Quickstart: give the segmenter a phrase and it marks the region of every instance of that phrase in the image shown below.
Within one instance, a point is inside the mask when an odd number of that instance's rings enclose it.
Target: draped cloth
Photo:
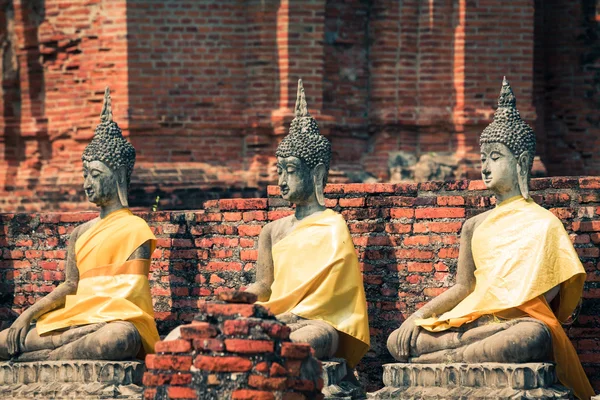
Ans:
[[[564,385],[574,390],[575,395],[581,399],[588,399],[595,394],[582,368],[576,352],[560,323],[570,317],[580,300],[586,276],[585,271],[567,233],[560,220],[532,200],[518,196],[500,203],[474,231],[472,239],[472,253],[476,268],[475,273],[476,283],[473,292],[451,310],[438,317],[416,320],[416,324],[432,332],[442,331],[472,322],[484,315],[494,314],[500,318],[512,318],[528,315],[545,323],[551,332],[558,378]],[[552,310],[545,300],[544,294],[560,284],[560,289],[555,306]]]
[[[307,217],[298,223],[291,233],[271,247],[274,266],[274,281],[271,287],[272,292],[269,301],[261,303],[276,315],[288,312],[310,320],[321,320],[333,326],[340,334],[339,348],[335,356],[346,359],[350,367],[354,367],[369,349],[370,341],[366,299],[357,256],[347,225],[342,216],[328,209],[321,213]]]
[[[154,353],[154,344],[160,339],[156,327],[148,277],[150,260],[138,259],[128,260],[132,253],[145,242],[150,241],[152,254],[156,244],[156,239],[145,221],[133,215],[130,210],[125,208],[113,212],[98,222],[79,237],[75,245],[76,262],[80,277],[76,294],[67,296],[64,307],[44,314],[38,320],[36,325],[39,335],[71,327],[103,322],[120,321],[129,321],[135,326],[141,336],[144,353]]]

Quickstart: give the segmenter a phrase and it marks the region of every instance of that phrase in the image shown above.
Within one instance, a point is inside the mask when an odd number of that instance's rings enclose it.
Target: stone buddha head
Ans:
[[[117,199],[124,208],[128,206],[127,194],[131,176],[135,162],[136,153],[134,148],[123,136],[121,130],[113,120],[112,113],[110,92],[108,86],[105,91],[104,104],[100,117],[101,123],[96,127],[93,139],[86,147],[82,156],[84,176],[84,189],[89,201],[101,207]]]
[[[530,126],[522,120],[516,106],[516,99],[508,81],[504,78],[498,102],[498,107],[495,113],[493,121],[483,131],[480,137],[482,168],[482,177],[487,187],[496,194],[509,192],[517,188],[525,199],[529,199],[529,180],[535,154],[536,144],[535,134]]]
[[[331,156],[331,145],[327,138],[320,135],[317,123],[308,111],[302,80],[298,80],[298,89],[295,110],[295,117],[291,123],[289,133],[281,142],[276,150],[277,162],[278,182],[283,198],[297,205],[304,205],[316,201],[320,206],[325,206],[324,189],[327,180]]]

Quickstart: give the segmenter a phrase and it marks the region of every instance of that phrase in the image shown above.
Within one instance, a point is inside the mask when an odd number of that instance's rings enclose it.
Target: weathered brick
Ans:
[[[243,372],[251,370],[253,362],[246,358],[230,356],[215,357],[199,355],[194,360],[194,366],[199,369],[208,371],[221,372]]]
[[[287,388],[287,377],[271,377],[269,378],[258,375],[250,375],[248,378],[248,385],[255,388],[260,389],[266,390],[277,391],[283,390]]]
[[[311,354],[311,348],[309,344],[303,343],[297,343],[285,342],[281,344],[281,356],[296,359],[303,359],[307,357]]]
[[[270,341],[262,340],[236,339],[226,339],[224,342],[227,351],[232,352],[249,354],[253,353],[257,353],[274,352],[274,342]]]
[[[189,340],[173,340],[171,341],[160,341],[155,344],[155,351],[158,353],[185,353],[191,351],[191,345]]]
[[[254,390],[244,389],[237,389],[232,394],[232,400],[275,400],[275,396],[271,392],[265,391]]]

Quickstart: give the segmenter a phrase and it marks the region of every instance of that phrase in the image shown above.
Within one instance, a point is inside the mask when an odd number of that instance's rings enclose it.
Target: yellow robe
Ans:
[[[121,209],[111,213],[81,235],[75,245],[76,260],[80,278],[76,294],[67,296],[64,307],[44,314],[38,320],[36,325],[39,335],[70,327],[119,320],[133,322],[142,339],[144,353],[154,353],[154,345],[159,339],[154,318],[154,314],[148,278],[150,260],[127,260],[136,249],[147,241],[151,241],[151,251],[155,249],[156,239],[144,220],[135,216],[127,209]]]
[[[336,329],[340,334],[339,346],[336,356],[346,359],[350,367],[354,367],[369,349],[370,341],[366,299],[364,291],[362,276],[353,242],[345,221],[342,216],[329,209],[319,214],[308,217],[299,222],[290,234],[275,244],[272,249],[274,268],[274,282],[271,287],[272,293],[268,302],[261,303],[276,315],[289,312],[307,319],[325,321]]]
[[[476,283],[473,292],[451,310],[438,317],[417,320],[416,324],[430,331],[437,332],[469,323],[486,314],[494,314],[501,318],[511,318],[528,315],[545,323],[550,330],[553,338],[553,347],[559,380],[566,386],[571,387],[579,398],[588,399],[594,393],[586,377],[576,352],[558,321],[565,321],[572,313],[580,300],[586,276],[585,271],[566,231],[558,218],[531,200],[526,200],[519,196],[507,200],[498,205],[476,229],[472,238],[472,253],[476,268],[475,273]],[[559,285],[558,307],[552,311],[542,295]]]

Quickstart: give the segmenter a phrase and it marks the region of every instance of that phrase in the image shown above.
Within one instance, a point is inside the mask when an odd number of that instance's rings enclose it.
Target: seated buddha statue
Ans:
[[[535,133],[520,117],[513,92],[505,77],[493,121],[480,135],[481,171],[483,180],[496,199],[495,208],[467,220],[462,228],[457,272],[455,285],[429,302],[409,317],[388,339],[387,345],[390,352],[398,361],[420,363],[482,363],[486,362],[517,363],[555,361],[558,378],[562,384],[572,389],[579,399],[588,399],[594,395],[574,348],[560,324],[570,317],[580,300],[586,274],[568,235],[559,219],[533,201],[529,195],[529,180],[536,144]]]
[[[70,236],[65,267],[65,281],[21,314],[9,328],[0,332],[0,359],[21,361],[85,359],[90,360],[128,360],[153,351],[154,343],[160,339],[155,324],[148,278],[150,259],[156,240],[147,224],[128,209],[127,192],[135,161],[135,149],[122,135],[120,128],[112,119],[110,92],[107,87],[100,123],[97,127],[93,138],[84,150],[82,158],[85,193],[89,201],[100,207],[100,216],[75,228]]]
[[[289,133],[281,142],[276,151],[278,179],[282,197],[295,206],[294,214],[266,224],[259,235],[256,281],[245,290],[258,296],[259,303],[267,308],[291,328],[290,339],[295,342],[306,342],[311,345],[317,358],[324,359],[334,356],[344,358],[350,367],[354,367],[367,351],[370,344],[367,308],[361,272],[352,239],[344,219],[341,215],[325,207],[324,188],[327,180],[331,155],[331,146],[328,140],[320,134],[316,121],[308,112],[302,81],[299,80],[295,114]]]

